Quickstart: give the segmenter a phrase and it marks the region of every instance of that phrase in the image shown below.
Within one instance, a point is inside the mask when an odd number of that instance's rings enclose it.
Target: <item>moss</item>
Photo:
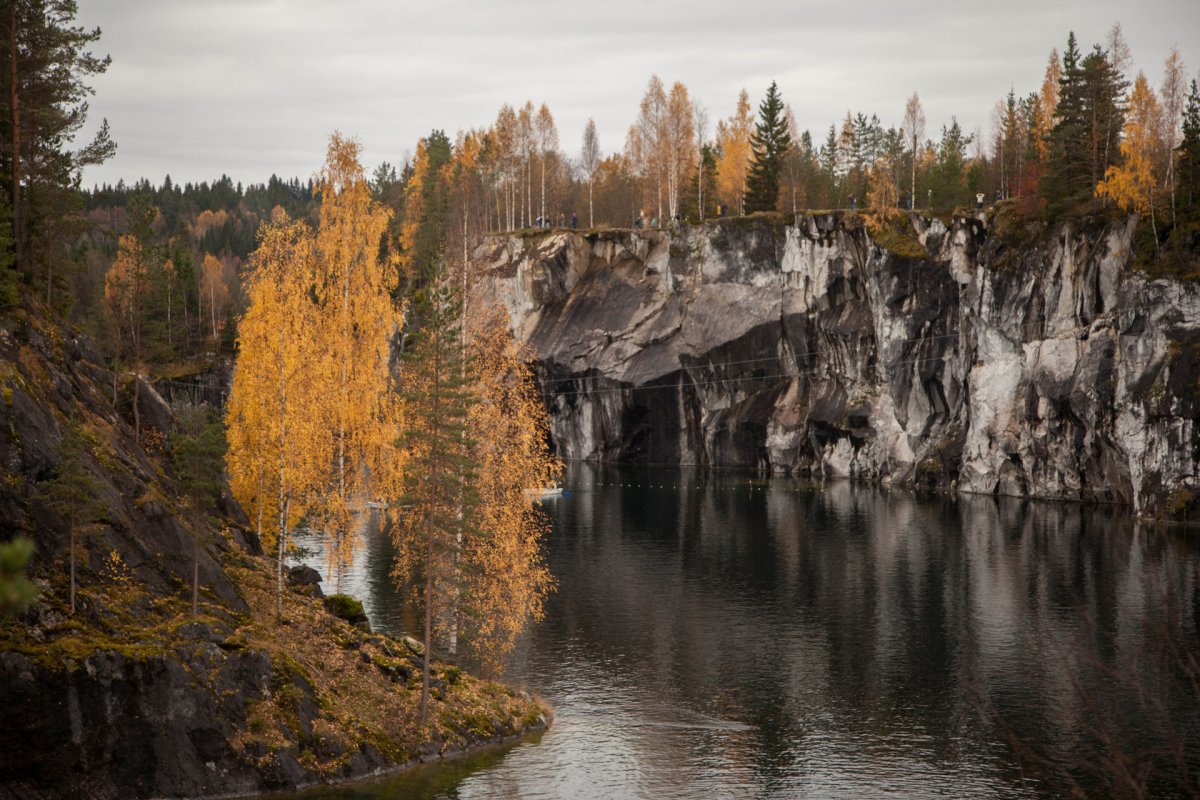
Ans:
[[[915,236],[908,218],[901,214],[894,214],[882,220],[873,219],[865,223],[868,233],[873,244],[900,258],[915,259],[923,259],[928,257],[926,250]]]
[[[345,594],[333,594],[323,599],[324,607],[331,614],[352,624],[357,624],[368,620],[361,602],[352,596]]]

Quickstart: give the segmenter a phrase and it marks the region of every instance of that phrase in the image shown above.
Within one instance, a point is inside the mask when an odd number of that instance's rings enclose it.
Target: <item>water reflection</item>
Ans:
[[[1196,655],[1200,558],[1181,541],[1092,508],[983,498],[927,499],[841,482],[813,488],[785,480],[680,471],[613,471],[577,464],[567,477],[571,495],[548,506],[555,523],[547,553],[560,590],[547,602],[547,619],[522,639],[509,665],[509,677],[546,697],[557,709],[556,725],[538,742],[440,772],[438,782],[409,777],[357,789],[324,790],[313,797],[523,798],[528,797],[1059,796],[1078,784],[1090,793],[1121,792],[1100,755],[1125,752],[1151,765],[1150,788],[1164,791],[1183,774],[1164,749],[1169,743],[1200,740],[1199,699],[1178,680],[1179,654],[1165,651],[1173,643]],[[391,586],[388,537],[371,529],[360,558],[342,574],[342,589],[361,597],[375,626],[396,633],[416,628]],[[1177,758],[1200,773],[1200,749],[1193,744]]]

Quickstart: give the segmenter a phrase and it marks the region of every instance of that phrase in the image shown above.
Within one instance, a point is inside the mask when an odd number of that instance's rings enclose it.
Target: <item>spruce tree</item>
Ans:
[[[1084,101],[1079,53],[1075,36],[1071,31],[1062,59],[1062,69],[1059,81],[1059,99],[1056,111],[1058,121],[1049,134],[1048,170],[1043,186],[1043,193],[1049,209],[1053,212],[1059,212],[1090,196],[1092,188],[1086,184],[1090,171],[1087,156],[1087,139],[1088,123]]]
[[[1193,79],[1182,118],[1182,133],[1181,142],[1178,148],[1179,158],[1179,179],[1178,190],[1183,217],[1190,218],[1196,216],[1199,210],[1197,205],[1200,200],[1200,89]]]
[[[408,348],[403,355],[402,428],[398,444],[406,467],[399,486],[399,516],[392,532],[397,551],[395,574],[402,587],[418,587],[424,609],[424,648],[420,719],[426,721],[430,684],[430,658],[435,626],[455,625],[455,602],[459,585],[459,557],[464,539],[474,532],[479,501],[475,486],[477,469],[467,428],[468,413],[478,400],[475,368],[465,349],[460,326],[461,299],[443,264],[438,264],[429,285],[413,296],[414,318],[420,320],[420,329],[407,335]]]
[[[1123,99],[1128,83],[1107,54],[1098,45],[1086,56],[1081,58],[1073,31],[1063,56],[1062,72],[1059,82],[1059,100],[1056,110],[1057,121],[1049,136],[1049,149],[1046,179],[1043,183],[1043,193],[1050,213],[1061,213],[1077,209],[1092,197],[1095,186],[1103,177],[1108,167],[1119,160],[1118,138],[1124,123]]]
[[[784,104],[773,81],[759,107],[759,120],[751,137],[752,161],[745,197],[745,212],[752,213],[759,211],[774,211],[777,206],[781,172],[785,156],[791,144],[790,135],[787,128]]]

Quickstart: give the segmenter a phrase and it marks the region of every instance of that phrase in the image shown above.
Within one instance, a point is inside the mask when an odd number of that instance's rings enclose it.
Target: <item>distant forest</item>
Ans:
[[[1139,213],[1138,264],[1174,275],[1193,275],[1200,244],[1200,92],[1175,49],[1167,57],[1157,86],[1137,71],[1118,23],[1103,42],[1083,49],[1071,33],[1062,52],[1049,53],[1041,86],[997,99],[989,132],[963,130],[955,119],[929,131],[918,93],[905,100],[900,125],[884,126],[878,113],[850,112],[818,136],[797,127],[791,108],[772,83],[756,107],[743,89],[728,116],[712,121],[683,85],[651,77],[622,151],[604,154],[590,119],[572,157],[546,104],[503,105],[490,127],[449,134],[437,129],[419,141],[406,164],[378,164],[368,182],[374,198],[392,212],[381,246],[410,286],[442,264],[462,264],[483,235],[534,227],[659,227],[764,212],[790,216],[814,209],[854,209],[876,231],[901,224],[905,210],[941,215],[999,204],[1007,219],[1039,224],[1070,216]],[[261,223],[284,216],[315,221],[319,210],[311,179],[273,177],[265,184],[242,185],[226,175],[210,183],[138,182],[79,189],[82,169],[113,154],[106,124],[93,142],[73,152],[64,148],[86,115],[87,80],[109,64],[89,53],[101,33],[31,18],[30,23],[62,41],[53,56],[17,42],[17,61],[29,74],[19,75],[15,95],[6,69],[2,97],[25,102],[24,114],[9,101],[0,120],[5,144],[0,170],[7,191],[0,195],[1,302],[12,302],[18,289],[43,299],[115,349],[122,336],[119,315],[110,298],[121,237],[133,236],[153,278],[140,299],[154,307],[141,356],[151,374],[180,374],[234,347],[236,321],[245,309],[243,280]],[[0,43],[0,59],[10,64],[15,53],[7,41]]]

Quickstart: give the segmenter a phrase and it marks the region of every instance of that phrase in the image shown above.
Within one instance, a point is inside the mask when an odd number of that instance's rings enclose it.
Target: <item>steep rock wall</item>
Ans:
[[[559,454],[572,459],[744,467],[957,488],[963,491],[1127,503],[1143,514],[1182,508],[1200,493],[1200,366],[1200,286],[1150,278],[1130,270],[1134,219],[1069,223],[1022,242],[989,231],[989,218],[955,218],[951,224],[911,216],[907,258],[877,244],[858,218],[831,214],[799,218],[794,226],[770,217],[738,219],[668,231],[551,232],[533,237],[492,237],[474,252],[478,295],[505,305],[516,333],[534,347]]]

